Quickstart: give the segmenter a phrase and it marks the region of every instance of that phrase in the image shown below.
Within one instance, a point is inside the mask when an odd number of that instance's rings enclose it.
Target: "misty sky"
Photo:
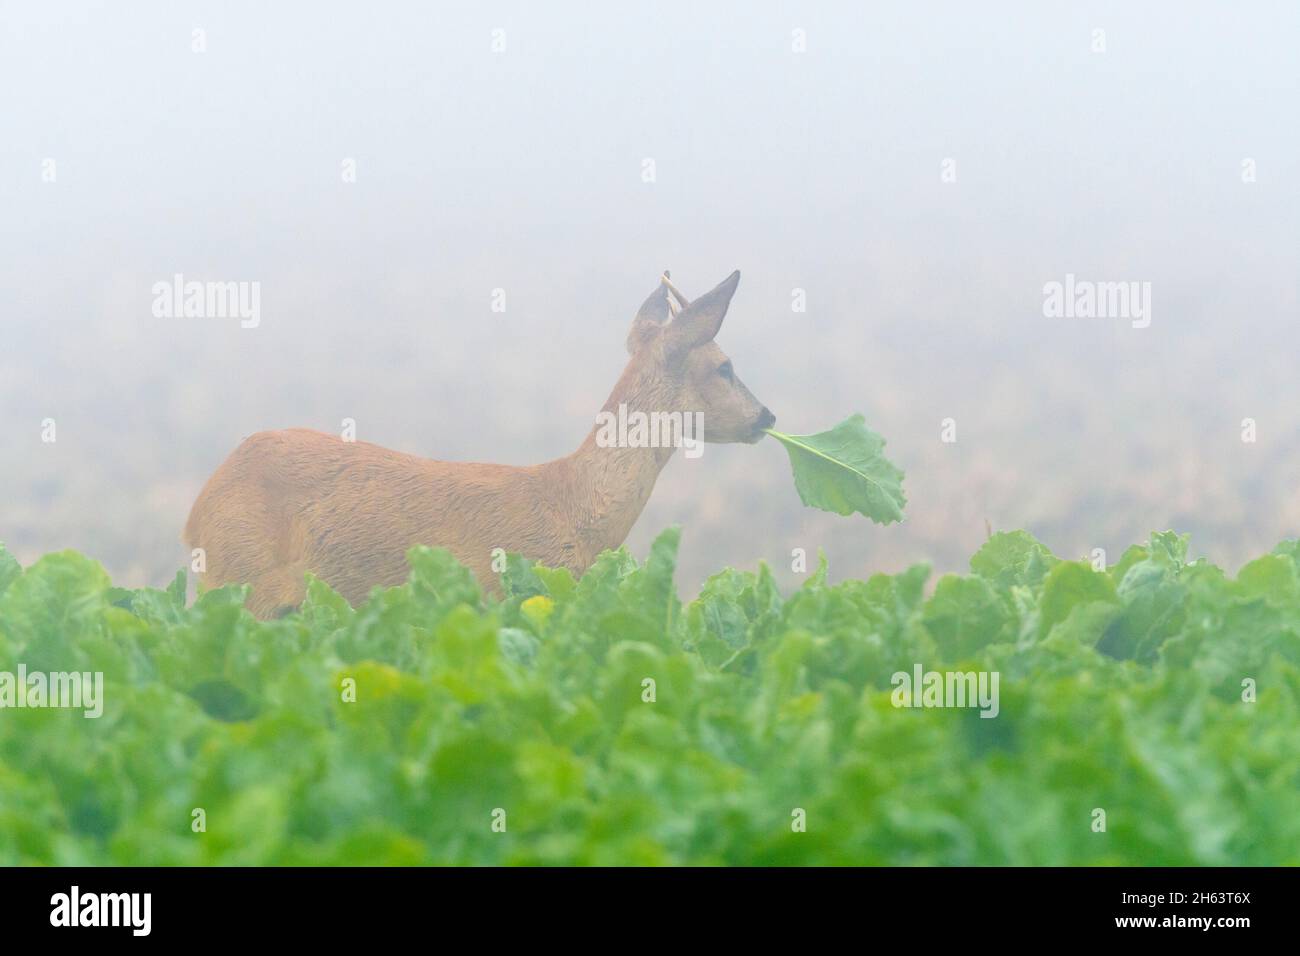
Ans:
[[[153,583],[180,562],[179,530],[201,481],[247,433],[296,425],[334,431],[350,416],[363,439],[433,457],[529,463],[574,449],[622,368],[627,324],[665,266],[689,296],[740,268],[744,277],[719,338],[741,377],[790,432],[815,432],[861,410],[908,474],[909,523],[890,529],[803,511],[776,443],[712,449],[696,462],[674,461],[630,543],[636,551],[663,525],[683,523],[686,576],[825,546],[839,575],[860,575],[926,558],[954,570],[993,527],[1028,527],[1069,557],[1097,542],[1118,551],[1150,530],[1176,525],[1225,564],[1300,532],[1300,391],[1297,375],[1300,208],[1300,7],[1292,3],[796,3],[512,4],[4,3],[0,40],[0,532],[26,562],[55,547],[79,547],[134,584]],[[1044,317],[1042,286],[1065,277],[1151,282],[1152,323]],[[261,322],[154,317],[150,287],[178,272],[190,279],[261,282]],[[1242,418],[1260,421],[1259,447],[1242,448]],[[58,445],[42,447],[40,422],[58,420]],[[940,420],[957,421],[957,445],[940,446]],[[807,312],[791,311],[794,288],[807,290]],[[807,52],[792,52],[793,30],[806,30]],[[504,314],[489,309],[495,288],[508,296]],[[356,183],[341,181],[344,160],[356,160]]]

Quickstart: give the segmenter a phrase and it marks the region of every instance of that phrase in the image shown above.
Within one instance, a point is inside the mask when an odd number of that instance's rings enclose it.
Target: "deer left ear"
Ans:
[[[671,314],[667,287],[661,281],[645,301],[634,319],[627,341],[628,352],[633,354],[662,331]]]
[[[667,330],[669,349],[677,354],[681,354],[713,340],[718,332],[740,279],[740,271],[735,271],[714,289],[696,299],[673,319]]]

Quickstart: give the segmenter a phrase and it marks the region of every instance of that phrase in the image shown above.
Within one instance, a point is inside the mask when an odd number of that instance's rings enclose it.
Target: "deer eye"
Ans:
[[[732,364],[729,360],[717,367],[717,373],[729,381],[734,380],[734,372]]]

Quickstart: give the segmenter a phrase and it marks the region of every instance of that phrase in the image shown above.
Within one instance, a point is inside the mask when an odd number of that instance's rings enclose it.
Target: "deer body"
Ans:
[[[356,605],[377,585],[399,585],[409,573],[404,554],[415,544],[445,547],[473,572],[480,584],[495,588],[491,554],[497,548],[582,574],[600,552],[622,544],[648,500],[660,471],[672,456],[673,447],[602,447],[594,427],[574,454],[538,465],[524,466],[436,461],[305,429],[262,432],[247,438],[213,474],[194,503],[184,534],[187,545],[205,550],[207,586],[244,582],[253,586],[248,608],[265,618],[300,604],[305,592],[305,573],[311,571]],[[628,342],[632,357],[603,409],[693,410],[704,414],[706,440],[754,441],[774,419],[730,373],[730,364],[712,341],[738,279],[738,273],[670,321],[666,285],[656,290],[638,315]],[[725,389],[712,380],[699,389],[701,368],[716,376],[725,364]],[[717,429],[709,429],[709,418],[720,419]]]

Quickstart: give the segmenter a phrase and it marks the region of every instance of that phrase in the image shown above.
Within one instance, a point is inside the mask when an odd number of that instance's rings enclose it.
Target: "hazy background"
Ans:
[[[529,463],[563,455],[578,445],[624,364],[627,325],[663,267],[693,296],[739,267],[744,277],[718,341],[785,431],[817,431],[861,410],[907,473],[908,522],[886,528],[802,508],[778,444],[718,447],[670,464],[629,543],[638,555],[662,526],[684,525],[680,582],[687,593],[714,569],[771,561],[788,584],[791,548],[826,549],[836,579],[920,561],[957,571],[992,528],[1027,528],[1068,557],[1104,546],[1112,557],[1153,529],[1191,531],[1194,550],[1230,567],[1300,531],[1300,239],[1300,13],[1295,3],[785,3],[523,4],[5,3],[0,34],[0,536],[25,564],[53,548],[76,547],[102,560],[121,584],[162,583],[187,558],[178,535],[201,482],[248,433],[298,425],[336,432],[353,417],[361,439],[439,458]],[[241,330],[237,319],[155,319],[150,286],[179,272],[198,281],[260,281],[261,327]],[[1152,282],[1153,321],[1044,318],[1042,286],[1070,272],[1086,280]],[[1241,443],[1242,418],[1258,420],[1258,443]],[[940,443],[940,420],[956,419],[958,442]],[[791,289],[806,289],[807,313],[791,312]],[[57,443],[41,443],[43,418],[57,420]],[[506,289],[507,312],[491,312],[492,289]],[[956,160],[957,182],[940,181],[943,159]],[[356,159],[357,183],[342,182],[341,163]],[[806,30],[807,53],[791,52],[794,29]],[[642,182],[642,159],[654,158],[657,182]],[[191,51],[193,29],[206,30],[206,53]],[[56,160],[57,182],[41,182],[44,159]],[[1242,183],[1244,158],[1256,161],[1257,182]],[[1105,30],[1106,53],[1092,53],[1093,29]]]

